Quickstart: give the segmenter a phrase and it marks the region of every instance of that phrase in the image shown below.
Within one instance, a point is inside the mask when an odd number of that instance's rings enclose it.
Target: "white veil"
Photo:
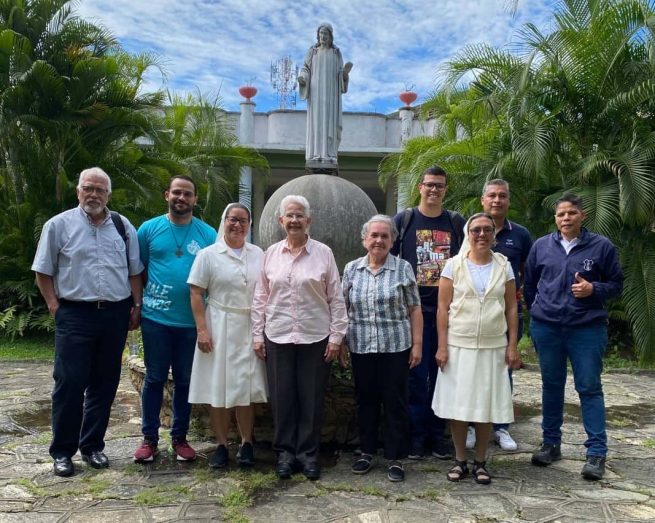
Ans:
[[[470,218],[466,221],[463,232],[464,234],[464,239],[460,247],[459,254],[465,255],[470,249],[470,244],[468,240],[468,232],[470,221],[474,218],[479,218],[481,213],[476,213]],[[494,230],[494,245],[495,243],[496,234]],[[494,223],[495,226],[495,220]]]

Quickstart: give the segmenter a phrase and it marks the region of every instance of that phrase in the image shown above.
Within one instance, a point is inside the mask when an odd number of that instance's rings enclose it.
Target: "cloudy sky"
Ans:
[[[517,14],[513,18],[504,8],[505,0],[308,0],[301,2],[275,0],[82,0],[77,8],[78,15],[93,19],[111,30],[129,52],[153,51],[167,58],[168,89],[183,92],[198,89],[203,92],[220,92],[227,110],[237,110],[241,98],[236,89],[250,79],[259,92],[255,99],[258,112],[277,108],[276,94],[270,83],[270,63],[288,55],[300,66],[309,47],[315,43],[317,25],[325,20],[334,26],[335,45],[340,47],[345,61],[353,61],[349,91],[343,98],[344,110],[387,113],[399,108],[398,93],[413,85],[421,101],[434,87],[437,67],[465,45],[480,42],[501,46],[511,43],[517,28],[529,21],[544,29],[556,0],[520,0]],[[161,84],[161,76],[151,74],[149,81],[153,89]],[[297,108],[305,109],[305,102],[298,100]]]

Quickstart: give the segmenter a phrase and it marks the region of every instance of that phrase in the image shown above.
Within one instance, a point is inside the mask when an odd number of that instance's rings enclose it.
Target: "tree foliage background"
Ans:
[[[35,284],[30,268],[43,224],[53,215],[77,205],[75,187],[80,170],[97,165],[111,175],[113,190],[110,207],[127,216],[137,228],[142,221],[166,211],[163,193],[172,174],[191,175],[199,185],[199,215],[216,227],[224,205],[238,193],[239,167],[248,165],[267,171],[266,160],[252,150],[239,146],[222,111],[220,97],[214,94],[197,93],[183,97],[162,88],[154,92],[143,92],[143,80],[145,72],[155,69],[166,79],[165,59],[153,54],[131,55],[123,51],[115,38],[105,28],[76,17],[71,0],[0,0],[0,207],[0,328],[10,335],[21,334],[32,328],[50,328],[52,323]]]
[[[425,113],[437,118],[434,136],[410,140],[402,153],[386,158],[380,167],[380,185],[396,181],[402,205],[414,205],[418,199],[417,184],[424,169],[438,163],[450,174],[446,206],[468,213],[478,210],[481,189],[486,179],[503,178],[511,184],[511,219],[516,219],[538,237],[554,229],[554,201],[566,191],[582,195],[588,215],[584,227],[610,238],[619,250],[626,279],[621,302],[612,304],[610,313],[612,320],[628,320],[641,362],[655,362],[655,12],[652,1],[628,0],[564,0],[558,4],[546,32],[529,23],[523,26],[509,46],[500,49],[481,44],[464,47],[438,70],[438,86],[424,106]]]

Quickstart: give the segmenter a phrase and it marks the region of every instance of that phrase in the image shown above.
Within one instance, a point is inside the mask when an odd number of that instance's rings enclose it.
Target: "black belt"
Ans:
[[[80,301],[63,299],[59,299],[60,305],[64,305],[78,308],[93,309],[99,309],[101,310],[108,309],[122,305],[128,302],[132,302],[132,298],[130,297],[120,301],[110,301],[106,300],[90,301]]]

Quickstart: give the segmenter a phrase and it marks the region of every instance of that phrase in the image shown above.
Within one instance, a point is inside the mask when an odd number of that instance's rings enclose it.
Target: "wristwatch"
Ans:
[[[142,308],[142,305],[144,304],[140,303],[135,303],[133,306],[137,308]]]

